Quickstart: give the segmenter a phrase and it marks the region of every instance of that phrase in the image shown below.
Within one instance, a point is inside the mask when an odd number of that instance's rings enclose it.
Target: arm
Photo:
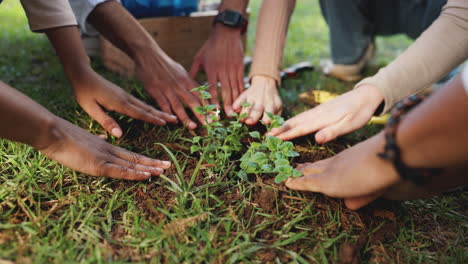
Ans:
[[[415,192],[428,194],[467,184],[468,180],[464,177],[468,169],[468,139],[466,135],[468,131],[468,96],[463,87],[460,76],[409,113],[401,122],[398,129],[396,138],[402,154],[402,159],[409,167],[444,168],[444,173],[433,178],[424,186],[418,186],[404,190],[406,193],[396,195],[401,197],[408,196]],[[348,149],[329,159],[310,164],[303,165],[299,168],[304,172],[304,177],[290,180],[285,184],[292,189],[319,192],[335,197],[344,198],[348,207],[356,209],[383,195],[390,197],[394,196],[394,192],[407,183],[402,181],[391,163],[376,156],[383,150],[385,142],[383,132],[375,136],[359,144]]]
[[[88,19],[91,24],[104,36],[133,59],[136,64],[138,76],[151,96],[155,98],[162,110],[167,113],[175,113],[181,122],[189,128],[194,129],[198,126],[190,119],[185,111],[183,104],[187,105],[192,109],[200,105],[198,98],[190,92],[191,89],[198,86],[189,76],[183,67],[168,57],[141,25],[120,4],[115,1],[108,1],[97,6],[91,13]],[[195,115],[202,124],[205,119],[199,114],[195,113]]]
[[[121,88],[106,80],[93,71],[90,64],[81,42],[78,30],[75,26],[48,29],[44,30],[48,37],[61,61],[64,70],[73,88],[73,91],[77,101],[83,109],[111,134],[119,138],[123,133],[117,122],[104,112],[103,108],[110,111],[115,111],[129,116],[138,119],[158,125],[163,125],[167,122],[176,122],[176,117],[156,110],[125,92]]]
[[[251,87],[244,92],[236,101],[233,106],[234,110],[237,112],[241,111],[248,114],[248,116],[245,122],[250,125],[257,123],[262,117],[262,121],[269,122],[267,115],[263,112],[270,112],[276,114],[281,114],[282,104],[277,89],[280,83],[280,69],[289,21],[295,5],[295,0],[275,0],[273,1],[263,1],[259,16],[257,28],[253,63],[249,77],[251,78]],[[242,109],[241,105],[246,101],[252,106]]]
[[[381,69],[375,76],[363,80],[355,87],[368,86],[379,91],[383,96],[385,106],[383,110],[384,113],[388,111],[398,102],[410,95],[418,92],[426,88],[435,83],[468,58],[468,1],[453,0],[449,0],[446,6],[444,6],[441,14],[427,30],[405,51],[387,66]]]
[[[244,90],[244,66],[243,62],[244,54],[241,32],[241,28],[231,28],[220,23],[216,23],[209,38],[198,52],[194,59],[190,73],[191,77],[194,79],[198,72],[203,68],[206,74],[212,96],[212,103],[219,105],[218,86],[219,81],[221,84],[221,93],[224,105],[224,110],[228,116],[233,113],[232,104]],[[227,9],[239,12],[245,16],[248,0],[224,0],[219,7],[219,11],[221,12]]]
[[[0,81],[0,119],[0,138],[3,138],[27,144],[37,149],[47,156],[70,168],[95,176],[102,176],[132,180],[146,180],[152,175],[160,175],[165,169],[170,167],[170,163],[148,158],[111,145],[82,129],[54,115],[32,100]]]
[[[332,140],[339,136],[353,131],[365,125],[376,111],[381,102],[386,103],[383,112],[387,112],[394,104],[403,98],[419,91],[436,82],[468,57],[468,1],[450,0],[444,8],[441,15],[411,46],[389,65],[382,69],[374,76],[363,80],[356,85],[355,89],[342,95],[335,99],[318,106],[287,121],[283,127],[273,130],[273,134],[284,140],[288,140],[297,137],[316,132],[315,138],[318,143],[324,143]],[[313,122],[304,122],[304,120],[313,120]]]

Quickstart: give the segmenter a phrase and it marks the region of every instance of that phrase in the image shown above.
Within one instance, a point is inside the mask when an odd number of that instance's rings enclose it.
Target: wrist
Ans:
[[[40,151],[51,148],[51,146],[59,143],[63,133],[60,132],[59,126],[59,122],[60,118],[50,113],[47,114],[42,117],[41,116],[40,125],[38,128],[37,133],[35,133],[36,137],[28,144]]]
[[[251,79],[251,86],[255,86],[262,85],[276,90],[277,88],[277,82],[273,77],[262,75],[253,75]]]
[[[372,109],[374,113],[384,101],[384,97],[380,90],[376,87],[372,85],[366,84],[365,84],[358,87],[353,91],[355,91],[361,94],[366,105],[367,106]],[[376,113],[379,114],[381,113]]]
[[[226,36],[226,35],[237,36],[239,37],[239,40],[242,33],[242,28],[238,27],[230,27],[225,25],[221,23],[215,23],[213,26],[213,34],[217,36],[217,35],[221,35]]]

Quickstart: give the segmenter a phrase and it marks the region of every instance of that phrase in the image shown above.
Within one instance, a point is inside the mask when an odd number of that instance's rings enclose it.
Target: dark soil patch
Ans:
[[[219,210],[224,215],[229,214],[233,220],[249,225],[248,231],[255,234],[254,238],[259,242],[272,245],[281,238],[273,231],[281,229],[284,224],[292,220],[288,217],[303,211],[312,203],[313,210],[317,215],[316,220],[304,223],[319,230],[324,230],[323,236],[335,237],[344,231],[360,237],[357,241],[343,241],[338,252],[340,263],[358,263],[362,260],[379,260],[377,256],[395,256],[396,252],[386,249],[382,249],[382,244],[396,238],[396,223],[397,219],[394,208],[390,205],[382,203],[369,206],[357,212],[346,209],[340,200],[329,198],[319,194],[309,193],[302,193],[298,196],[291,195],[288,189],[282,184],[275,184],[273,178],[265,174],[260,177],[251,177],[251,183],[246,183],[246,187],[253,184],[250,198],[226,187],[206,187],[223,202],[222,207],[212,212],[216,214]],[[153,182],[149,183],[144,187],[138,186],[129,192],[135,196],[135,202],[149,220],[157,224],[165,223],[169,220],[157,207],[169,208],[176,205],[176,197],[175,193],[167,189],[161,179],[155,178]],[[160,154],[155,158],[170,159],[163,149],[153,143],[162,142],[183,162],[187,158],[179,152],[189,153],[190,143],[182,141],[164,143],[172,135],[161,129],[154,133],[145,132],[142,127],[132,125],[133,129],[126,138],[131,147],[138,149],[142,141]],[[331,157],[335,153],[340,152],[346,148],[344,142],[337,141],[330,143],[323,147],[310,147],[309,138],[302,137],[294,141],[296,145],[295,150],[301,154],[294,162],[299,163],[316,161]],[[283,262],[291,262],[291,256],[283,251],[268,248],[264,248],[255,253],[256,258],[263,263],[273,263],[278,259]],[[284,247],[299,254],[301,252],[310,252],[314,250],[313,244],[299,240]],[[204,163],[193,183],[195,187],[203,186],[211,181],[210,176],[205,173],[207,168]],[[188,160],[184,172],[185,181],[189,183],[198,161],[195,157]],[[340,222],[335,226],[330,226],[330,212],[340,212]],[[165,176],[178,183],[175,166],[165,172]],[[203,133],[199,130],[192,132],[185,131],[183,136],[189,138]],[[134,185],[128,182],[116,182],[116,188],[127,188]],[[264,127],[260,125],[250,129],[254,130]],[[228,176],[224,175],[223,179],[230,181]],[[362,252],[365,247],[373,249]],[[273,223],[265,226],[265,221]],[[216,232],[226,232],[220,228]],[[263,228],[257,231],[259,224]],[[243,205],[237,210],[239,203]],[[270,218],[264,216],[270,214]],[[313,239],[321,239],[319,236]]]

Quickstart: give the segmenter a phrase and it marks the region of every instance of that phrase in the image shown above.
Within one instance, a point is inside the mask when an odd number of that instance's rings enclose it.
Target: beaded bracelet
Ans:
[[[423,184],[430,178],[440,173],[442,169],[434,168],[412,168],[407,166],[401,159],[401,151],[396,142],[396,133],[402,117],[412,108],[421,102],[424,98],[424,96],[414,95],[409,97],[398,103],[392,111],[391,115],[385,127],[385,138],[386,142],[384,152],[378,154],[379,157],[387,161],[391,161],[402,179],[411,181],[416,184]]]

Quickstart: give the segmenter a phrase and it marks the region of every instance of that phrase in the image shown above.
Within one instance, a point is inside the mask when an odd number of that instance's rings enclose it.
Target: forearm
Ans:
[[[464,1],[450,0],[443,10],[440,16],[411,46],[390,64],[378,72],[375,76],[363,80],[355,86],[370,85],[375,87],[384,95],[385,101],[384,113],[392,108],[394,104],[406,97],[423,89],[426,88],[439,80],[455,67],[464,61],[468,56],[468,2]]]
[[[150,57],[154,57],[159,60],[167,60],[169,58],[150,35],[130,13],[121,5],[115,1],[108,1],[97,6],[91,13],[88,18],[88,21],[107,39],[113,44],[119,48],[132,58],[137,65],[144,64],[144,61]]]
[[[462,85],[461,79],[458,75],[456,79],[451,82],[445,87],[429,98],[418,107],[409,113],[407,117],[402,121],[398,129],[397,136],[397,142],[401,149],[402,153],[402,157],[408,166],[415,167],[450,167],[464,165],[468,164],[468,139],[466,136],[468,132],[468,97]]]
[[[0,81],[0,114],[0,138],[3,138],[27,144],[32,146],[38,149],[42,149],[48,146],[54,139],[54,126],[56,118],[53,114],[26,96],[4,83]]]
[[[295,6],[295,0],[272,0],[270,1],[263,1],[259,16],[257,28],[253,62],[250,74],[250,78],[257,75],[266,76],[275,79],[278,85],[280,82],[280,70],[289,22],[291,16]]]
[[[89,59],[85,51],[80,38],[79,32],[76,26],[67,26],[69,27],[64,27],[49,29],[45,31],[59,58],[67,77],[74,86],[82,81],[83,77],[92,71]]]

